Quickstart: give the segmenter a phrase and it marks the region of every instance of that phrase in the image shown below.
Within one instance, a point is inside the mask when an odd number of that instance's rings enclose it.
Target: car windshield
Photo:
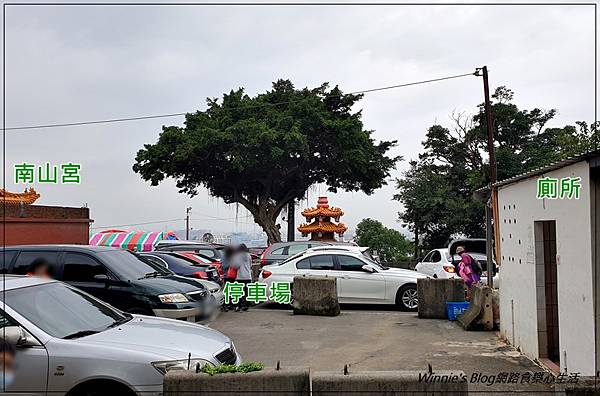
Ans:
[[[100,332],[132,319],[131,315],[123,313],[78,290],[58,282],[44,284],[6,291],[6,304],[22,316],[49,335],[58,338],[73,339]]]
[[[124,250],[116,249],[99,253],[99,257],[103,259],[109,267],[110,270],[123,280],[133,280],[155,275],[158,276],[169,275],[173,273],[166,268],[143,258],[134,253]]]

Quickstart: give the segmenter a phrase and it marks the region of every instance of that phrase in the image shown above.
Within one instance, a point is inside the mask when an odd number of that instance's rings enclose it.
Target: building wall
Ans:
[[[558,199],[552,200],[536,198],[538,176],[499,188],[498,196],[499,206],[501,270],[500,297],[501,334],[510,342],[532,358],[538,358],[540,354],[538,343],[538,320],[545,320],[539,308],[544,305],[543,293],[536,289],[536,271],[544,270],[536,262],[536,245],[534,229],[534,221],[556,220],[558,299],[560,338],[559,338],[561,371],[579,372],[583,375],[593,375],[595,370],[593,292],[589,165],[585,160],[547,173],[538,177],[582,177],[581,195],[579,200]],[[538,241],[537,261],[539,262],[540,250]]]
[[[6,217],[0,217],[0,244],[10,245],[29,244],[88,244],[89,238],[89,227],[90,221],[88,208],[79,208],[44,206],[35,205],[27,206],[8,205],[0,211],[0,216],[5,213]]]

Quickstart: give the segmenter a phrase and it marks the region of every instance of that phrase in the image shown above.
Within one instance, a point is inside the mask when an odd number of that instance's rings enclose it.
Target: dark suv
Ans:
[[[25,274],[28,268],[35,259],[42,258],[49,264],[52,277],[74,286],[126,312],[193,321],[201,320],[211,313],[212,308],[210,295],[204,286],[195,280],[178,276],[164,267],[139,258],[136,254],[116,248],[78,245],[33,245],[29,246],[14,246],[0,249],[0,266],[4,273]]]

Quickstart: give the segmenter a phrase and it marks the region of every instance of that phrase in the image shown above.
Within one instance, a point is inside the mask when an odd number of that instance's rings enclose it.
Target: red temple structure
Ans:
[[[329,206],[327,197],[318,197],[317,207],[305,209],[302,214],[309,223],[312,219],[311,223],[299,225],[298,229],[304,237],[310,234],[310,240],[323,241],[336,241],[335,234],[337,234],[341,237],[347,228],[343,223],[339,223],[340,218],[345,213],[339,208],[331,207]],[[331,222],[332,217],[338,224]]]
[[[89,208],[85,207],[80,208],[37,205],[33,205],[41,196],[32,187],[21,193],[10,192],[0,188],[0,204],[3,208],[0,212],[0,239],[4,242],[5,246],[41,244],[77,244],[88,245],[89,227],[92,221],[89,217]]]

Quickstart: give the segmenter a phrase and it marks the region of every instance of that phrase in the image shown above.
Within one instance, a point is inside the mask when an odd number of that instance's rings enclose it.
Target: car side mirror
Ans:
[[[362,266],[361,269],[366,272],[371,273],[372,273],[376,272],[374,268],[370,266],[365,264],[365,265]]]
[[[99,281],[97,282],[102,282],[106,284],[107,287],[108,285],[110,280],[108,276],[105,274],[98,274],[94,275],[94,280]]]
[[[418,256],[420,257],[417,257],[416,261],[418,262],[422,262],[423,261],[423,257],[422,256]]]
[[[26,342],[27,338],[25,331],[19,326],[8,326],[0,329],[0,337],[4,338],[5,341],[14,345],[21,345]]]

